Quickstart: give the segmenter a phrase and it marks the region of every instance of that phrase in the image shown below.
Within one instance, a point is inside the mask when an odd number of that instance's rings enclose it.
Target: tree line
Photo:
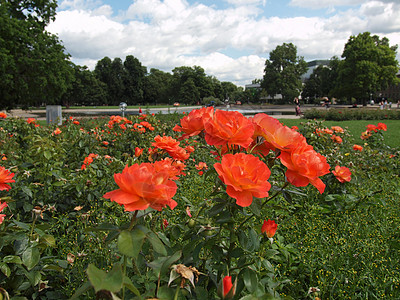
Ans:
[[[5,108],[39,106],[47,104],[78,105],[117,105],[121,102],[125,102],[129,105],[146,104],[170,104],[177,102],[184,104],[206,104],[213,101],[217,104],[225,100],[247,102],[261,102],[268,94],[273,98],[278,94],[282,95],[282,102],[292,102],[293,98],[301,95],[303,99],[313,99],[325,96],[349,100],[353,99],[363,102],[388,86],[400,82],[396,76],[399,67],[396,58],[397,46],[390,46],[387,38],[380,38],[367,32],[355,36],[351,36],[345,46],[341,59],[333,56],[328,66],[317,67],[306,81],[302,82],[301,77],[308,69],[303,57],[297,56],[297,47],[291,43],[285,43],[276,47],[270,54],[265,63],[264,75],[262,79],[255,79],[252,83],[259,83],[262,88],[245,90],[230,82],[220,82],[216,77],[207,75],[201,66],[183,66],[174,68],[171,73],[152,68],[148,71],[134,55],[127,55],[125,59],[105,57],[98,61],[93,71],[84,66],[75,65],[57,36],[46,31],[46,25],[55,20],[57,4],[57,0],[0,0],[0,108]]]

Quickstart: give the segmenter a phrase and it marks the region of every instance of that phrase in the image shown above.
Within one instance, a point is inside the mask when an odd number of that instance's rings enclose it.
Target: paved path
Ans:
[[[282,118],[289,119],[298,119],[301,117],[295,115],[295,105],[245,105],[239,106],[233,105],[228,108],[225,106],[219,106],[218,109],[221,109],[233,111],[233,110],[238,111],[246,115],[251,115],[259,113],[266,113],[278,119]],[[85,108],[84,107],[77,109],[63,109],[62,112],[63,116],[70,115],[78,117],[93,117],[97,115],[121,115],[121,111],[118,109],[102,109],[89,107]],[[46,120],[46,109],[28,110],[15,109],[9,112],[6,112],[8,116],[12,117],[29,118],[35,118],[39,120]],[[199,106],[182,106],[178,107],[142,109],[143,113],[159,113],[166,114],[175,112],[180,113],[184,112],[188,113],[192,110],[201,107]],[[304,105],[300,107],[303,112],[309,109],[315,108],[325,110],[326,108],[320,106],[308,105]],[[131,109],[127,108],[126,115],[134,114],[138,114],[138,108]],[[334,105],[333,108],[349,108],[349,105]],[[379,109],[378,105],[372,106],[368,105],[369,108]]]

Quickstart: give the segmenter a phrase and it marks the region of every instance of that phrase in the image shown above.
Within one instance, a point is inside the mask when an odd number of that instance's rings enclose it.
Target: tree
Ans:
[[[193,104],[197,102],[195,101],[198,100],[200,96],[200,93],[194,82],[192,78],[188,78],[183,84],[180,89],[179,93],[181,102],[189,104]]]
[[[144,102],[152,104],[163,103],[168,103],[169,105],[170,99],[169,99],[171,92],[171,88],[172,74],[164,72],[155,68],[151,68],[150,73],[145,76],[143,86],[143,92]]]
[[[11,108],[18,105],[25,107],[30,105],[53,104],[58,103],[73,79],[73,69],[68,55],[56,36],[47,32],[45,28],[51,20],[55,19],[57,3],[49,0],[37,1],[28,0],[22,1],[0,0],[0,107],[5,108]]]
[[[377,35],[372,36],[368,31],[355,36],[351,36],[345,46],[342,56],[343,60],[339,68],[337,92],[340,96],[345,96],[349,99],[356,98],[358,103],[366,104],[370,94],[387,88],[389,84],[394,84],[399,81],[396,77],[399,67],[396,57],[397,46],[390,46],[387,38],[380,39]]]
[[[118,105],[122,101],[127,101],[124,98],[125,88],[124,84],[125,72],[124,67],[120,58],[115,58],[111,61],[110,57],[105,57],[98,61],[95,67],[94,72],[97,78],[101,80],[107,87],[107,105]]]
[[[82,67],[83,66],[74,65],[74,80],[62,98],[63,104],[68,107],[70,105],[101,105],[106,103],[107,91],[107,86],[94,75],[94,73],[88,70],[86,66]]]
[[[135,104],[143,102],[143,85],[144,77],[147,72],[146,68],[142,66],[139,60],[132,55],[128,55],[125,59],[123,66],[125,71],[124,78],[124,99],[127,103],[131,104]]]
[[[303,58],[297,56],[297,48],[291,43],[284,43],[284,44],[276,47],[275,50],[271,51],[269,60],[266,60],[264,72],[265,72],[263,79],[262,86],[267,92],[267,93],[273,97],[277,94],[281,94],[284,101],[289,102],[295,97],[298,96],[302,87],[301,75],[305,73],[307,69],[307,65]]]
[[[236,85],[231,82],[223,82],[221,83],[223,94],[221,100],[223,101],[226,99],[233,99],[235,93],[237,92],[238,88]]]
[[[321,65],[314,69],[310,77],[305,83],[302,93],[302,98],[310,98],[314,99],[317,98],[321,98],[325,96],[328,96],[330,92],[333,88],[333,82],[331,78],[331,68]]]
[[[172,90],[176,92],[174,92],[173,96],[176,101],[182,101],[182,99],[187,99],[183,101],[190,101],[185,103],[195,104],[204,98],[210,96],[215,97],[215,87],[214,82],[212,78],[206,75],[204,69],[198,66],[191,67],[183,66],[172,69],[173,77]],[[197,90],[193,95],[199,95],[194,99],[189,100],[187,97],[188,92],[185,92],[185,96],[181,94],[187,87],[193,84]],[[189,79],[192,82],[186,83]],[[181,88],[185,86],[185,89]]]

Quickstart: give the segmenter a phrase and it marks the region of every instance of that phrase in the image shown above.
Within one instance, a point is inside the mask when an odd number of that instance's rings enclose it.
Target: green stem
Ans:
[[[37,218],[36,214],[34,214],[34,218],[31,226],[31,230],[30,232],[29,239],[31,242],[32,238],[34,229],[36,220]]]
[[[131,231],[134,226],[136,222],[136,218],[138,213],[138,210],[136,210],[133,215],[131,220],[130,225],[128,229],[128,231]]]
[[[174,300],[177,300],[178,298],[179,293],[180,289],[180,287],[178,283],[177,288],[174,296]]]
[[[126,274],[127,263],[127,259],[126,255],[124,255],[123,268],[123,278],[125,278]],[[125,285],[123,285],[122,292],[122,300],[126,299],[125,298]]]
[[[278,196],[287,185],[289,185],[289,183],[287,181],[282,188],[273,195],[265,200],[261,205],[261,208],[267,203],[271,200]],[[255,216],[253,212],[252,214],[242,221],[238,227],[238,230],[250,219]]]

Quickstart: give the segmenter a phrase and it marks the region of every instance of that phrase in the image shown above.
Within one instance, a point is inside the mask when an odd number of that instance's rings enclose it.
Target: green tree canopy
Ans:
[[[358,102],[362,102],[365,104],[370,94],[387,88],[389,84],[393,84],[397,82],[396,74],[400,68],[396,59],[396,54],[397,46],[389,46],[389,40],[385,37],[381,39],[375,35],[371,36],[370,32],[364,32],[355,36],[351,36],[345,46],[342,56],[343,60],[340,65],[339,70],[337,91],[340,96],[345,96],[348,98],[356,98]]]
[[[56,36],[47,32],[45,28],[49,22],[55,18],[57,4],[56,1],[45,0],[37,1],[31,0],[20,1],[0,0],[0,107],[5,108],[11,108],[18,105],[26,108],[31,105],[50,104],[60,103],[62,97],[73,79],[73,69],[68,55]]]
[[[280,93],[286,102],[292,101],[293,98],[299,95],[302,87],[301,75],[305,73],[307,69],[307,65],[303,58],[297,56],[297,48],[291,43],[285,43],[276,47],[270,54],[270,58],[266,60],[262,85],[269,95],[273,96]]]

